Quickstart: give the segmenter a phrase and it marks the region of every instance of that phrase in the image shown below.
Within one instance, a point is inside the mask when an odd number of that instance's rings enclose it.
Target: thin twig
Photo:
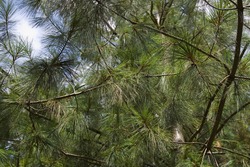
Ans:
[[[151,75],[149,74],[143,76],[149,78],[154,77],[160,77],[173,76],[178,74],[176,73],[172,73],[168,74],[160,74]]]
[[[238,5],[232,0],[228,0],[236,6]]]
[[[250,156],[246,155],[247,154],[240,153],[230,149],[223,147],[213,146],[213,148],[214,148],[226,151],[237,155],[241,156],[245,158],[250,159]],[[206,144],[201,142],[174,142],[172,143],[178,144],[182,144],[195,145],[199,145],[206,146]],[[209,154],[209,152],[206,153]]]
[[[217,132],[218,134],[223,128],[229,121],[230,120],[238,113],[244,109],[249,105],[250,105],[250,101],[248,102],[243,105],[229,116],[227,119],[225,119],[218,129]]]
[[[110,11],[114,13],[118,16],[122,18],[127,21],[133,25],[135,25],[143,27],[155,32],[161,34],[165,36],[173,39],[184,43],[190,46],[198,51],[203,54],[215,60],[221,64],[223,65],[223,66],[229,74],[230,71],[226,64],[224,63],[219,59],[215,56],[210,54],[191,43],[190,43],[184,39],[170,34],[166,32],[150,26],[145,24],[134,21],[131,20],[117,12],[101,2],[100,0],[96,0],[98,3],[99,4],[110,10]]]
[[[14,139],[4,138],[0,137],[0,142],[2,140],[3,141],[7,141],[16,142],[20,142],[22,141],[18,139]]]
[[[235,78],[241,79],[250,80],[250,77],[242,76],[235,76]]]
[[[214,155],[214,152],[210,151],[212,159],[216,166],[216,167],[220,167],[219,166],[218,162]]]
[[[101,57],[110,75],[111,73],[111,72],[110,68],[105,60],[104,56],[103,55],[100,47],[99,46],[97,41],[96,40],[95,38],[95,43],[98,50],[99,54]]]
[[[228,76],[226,76],[218,85],[214,93],[210,98],[205,111],[203,115],[203,118],[199,127],[194,134],[190,137],[189,141],[192,141],[201,131],[207,119],[208,114],[212,104],[214,100],[221,88],[224,82],[227,80]]]
[[[240,58],[241,60],[244,55],[250,43],[248,42],[247,42],[242,51],[240,55]]]
[[[237,155],[241,156],[245,158],[250,159],[250,156],[246,155],[247,154],[240,153],[230,149],[224,147],[220,147],[214,146],[214,148],[223,150]]]
[[[53,101],[60,100],[67,98],[68,98],[79,95],[92,91],[98,89],[107,85],[108,84],[103,84],[107,79],[105,81],[95,86],[90,87],[83,90],[79,92],[75,92],[70,94],[64,95],[57,97],[49,99],[40,100],[34,101],[28,101],[24,102],[18,101],[5,101],[6,103],[11,104],[21,105],[24,104],[26,105],[31,104],[40,104],[45,103],[49,101]]]
[[[53,121],[51,119],[34,111],[32,110],[34,110],[31,106],[29,107],[25,107],[25,108],[28,112],[33,114],[34,115],[49,121]]]
[[[245,23],[244,22],[244,26],[248,29],[250,30],[250,27]]]
[[[215,6],[214,6],[211,4],[206,0],[204,0],[205,3],[211,7],[217,10],[229,11],[230,10],[235,10],[238,8],[219,8]]]
[[[72,157],[80,159],[84,159],[85,160],[89,163],[96,165],[100,165],[105,163],[105,161],[95,159],[87,156],[75,154],[66,152],[66,151],[58,149],[63,155]]]

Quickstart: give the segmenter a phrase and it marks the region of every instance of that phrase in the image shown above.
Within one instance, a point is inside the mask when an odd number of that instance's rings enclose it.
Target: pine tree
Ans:
[[[249,59],[249,0],[220,0],[216,1],[206,0],[104,0],[24,0],[16,9],[13,2],[2,0],[0,4],[0,77],[1,81],[0,104],[0,166],[56,166],[106,166],[123,167],[207,166],[250,166],[250,158],[248,154],[250,137],[249,132],[249,82],[250,78]],[[30,43],[18,37],[12,29],[15,25],[14,12],[22,7],[32,19],[34,26],[41,27],[45,32],[42,51],[37,55],[33,51]]]

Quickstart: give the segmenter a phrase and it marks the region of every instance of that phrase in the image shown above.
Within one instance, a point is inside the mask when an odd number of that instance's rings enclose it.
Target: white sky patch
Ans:
[[[20,9],[20,7],[18,5],[24,0],[12,0],[14,3],[15,8],[17,9],[15,13],[13,18],[16,22],[16,24],[14,28],[14,31],[15,35],[16,35],[27,41],[31,44],[32,48],[32,49],[35,53],[39,53],[41,50],[43,46],[42,45],[42,39],[45,34],[45,32],[42,28],[36,27],[33,26],[31,22],[31,16],[30,18],[25,10],[26,9]]]
[[[15,28],[16,30],[17,35],[21,37],[22,39],[27,40],[28,40],[28,42],[32,43],[32,47],[35,51],[39,51],[42,47],[41,40],[43,32],[44,31],[40,28],[34,27],[29,23],[28,18],[19,17],[18,16],[16,20],[18,21]]]

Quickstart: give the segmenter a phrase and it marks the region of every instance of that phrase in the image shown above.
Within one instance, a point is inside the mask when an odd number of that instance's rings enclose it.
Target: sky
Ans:
[[[18,22],[15,28],[15,30],[18,35],[19,36],[24,39],[27,40],[32,43],[32,48],[35,50],[40,50],[42,46],[41,45],[42,30],[39,28],[33,27],[29,22],[28,18],[23,17],[19,17],[21,18],[18,18]]]
[[[32,47],[35,52],[37,52],[42,49],[41,39],[43,35],[43,30],[40,28],[32,26],[31,21],[31,20],[24,11],[18,10],[17,10],[15,15],[14,18],[17,22],[15,27],[14,28],[15,31],[17,35],[21,37],[22,39],[27,40],[31,43],[32,43]],[[19,0],[14,0],[14,3],[18,1]],[[18,7],[15,8],[19,9]]]

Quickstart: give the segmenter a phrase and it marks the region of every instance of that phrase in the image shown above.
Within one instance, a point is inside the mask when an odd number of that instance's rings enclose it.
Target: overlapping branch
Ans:
[[[83,94],[87,93],[100,88],[105,86],[108,85],[104,83],[107,79],[105,81],[101,82],[101,83],[94,86],[92,86],[81,91],[77,92],[76,92],[69,94],[64,95],[49,99],[46,99],[34,101],[27,101],[23,102],[19,101],[5,101],[7,100],[3,101],[9,104],[23,105],[24,103],[24,105],[39,104],[45,103],[51,101],[63,100],[64,99],[69,98]]]
[[[217,10],[229,11],[230,10],[237,10],[237,8],[219,8],[211,4],[206,0],[203,1],[209,6]]]
[[[203,50],[191,43],[184,39],[173,35],[161,30],[145,24],[133,21],[126,17],[116,11],[112,9],[106,5],[101,1],[100,0],[96,0],[98,3],[99,4],[103,6],[118,16],[127,21],[133,25],[134,25],[148,29],[155,32],[163,35],[170,38],[186,44],[189,46],[190,46],[198,51],[203,54],[210,58],[211,58],[223,65],[223,66],[229,74],[230,70],[225,63],[223,63],[220,59],[213,55]]]
[[[229,88],[233,81],[234,81],[237,69],[241,59],[240,57],[241,53],[241,46],[243,31],[243,16],[244,18],[243,12],[244,10],[242,0],[238,0],[237,3],[238,20],[237,29],[236,42],[234,59],[231,71],[229,77],[228,77],[222,93],[218,108],[215,120],[210,137],[209,137],[206,148],[206,152],[211,150],[213,142],[214,141],[217,134],[218,134],[218,130],[220,123],[221,122],[225,104],[226,102],[228,92]]]
[[[226,151],[231,153],[234,154],[238,155],[239,156],[246,158],[250,160],[250,156],[242,153],[240,153],[236,151],[223,147],[214,146],[211,148],[214,148],[220,150]],[[196,145],[205,146],[206,148],[206,144],[201,142],[174,142],[175,144],[186,145]],[[211,154],[211,151],[210,151],[208,152],[207,153],[207,154]]]
[[[87,161],[88,163],[100,166],[105,163],[105,161],[92,158],[87,156],[81,155],[70,153],[60,149],[57,149],[59,152],[66,156],[73,157],[78,159],[82,159]]]
[[[250,101],[248,102],[247,102],[238,109],[231,114],[228,118],[223,121],[223,124],[222,122],[219,128],[218,127],[217,133],[219,133],[228,122],[238,113],[243,110],[249,105],[250,105]]]
[[[205,111],[203,115],[203,117],[201,123],[199,127],[196,131],[190,138],[189,141],[193,141],[193,140],[201,131],[202,130],[205,123],[206,122],[209,111],[214,100],[218,93],[221,89],[221,88],[227,79],[228,77],[227,75],[218,85],[215,91],[212,96],[211,96],[209,100]]]

